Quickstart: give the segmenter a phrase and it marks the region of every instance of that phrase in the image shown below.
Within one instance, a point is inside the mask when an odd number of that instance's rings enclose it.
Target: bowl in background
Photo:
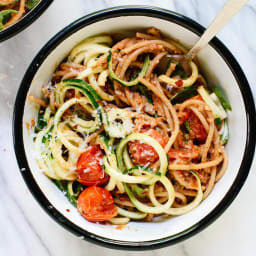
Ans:
[[[54,0],[41,0],[36,6],[15,23],[9,27],[1,31],[0,32],[0,42],[4,41],[15,35],[24,29],[37,19],[48,7],[53,1]]]
[[[182,44],[191,46],[196,42],[204,30],[202,26],[188,18],[173,12],[152,7],[138,6],[126,6],[103,10],[84,17],[69,25],[55,36],[44,46],[33,60],[24,77],[17,95],[14,112],[13,130],[14,134],[14,144],[16,155],[22,175],[30,190],[45,211],[60,224],[73,233],[89,241],[111,248],[138,250],[154,249],[169,245],[187,238],[201,230],[211,223],[229,206],[240,190],[249,172],[255,148],[256,129],[254,101],[246,78],[238,63],[226,47],[216,37],[206,48],[202,50],[198,56],[201,66],[201,71],[211,84],[216,84],[224,89],[233,108],[232,112],[229,112],[229,120],[230,138],[226,148],[229,159],[229,165],[225,175],[215,186],[210,195],[195,209],[187,214],[169,219],[163,222],[155,222],[149,223],[132,221],[125,228],[118,230],[114,226],[91,223],[79,215],[78,210],[72,207],[68,201],[58,189],[40,170],[35,159],[32,131],[27,130],[26,125],[32,118],[36,119],[38,110],[27,101],[28,93],[41,98],[41,89],[42,85],[49,82],[55,69],[77,43],[88,37],[102,33],[138,30],[154,26],[162,31],[165,36],[169,36],[179,40]],[[69,213],[65,209],[70,209]]]

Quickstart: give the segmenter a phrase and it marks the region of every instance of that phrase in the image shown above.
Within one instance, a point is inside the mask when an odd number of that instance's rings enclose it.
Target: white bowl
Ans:
[[[204,228],[219,216],[233,200],[241,188],[248,174],[251,164],[255,147],[255,107],[248,83],[239,65],[229,51],[218,39],[214,38],[209,46],[202,50],[198,56],[201,64],[201,70],[210,83],[222,86],[226,93],[233,109],[229,114],[230,139],[226,148],[229,160],[229,164],[226,174],[215,186],[209,197],[190,213],[161,222],[144,223],[131,221],[125,228],[118,230],[114,226],[91,223],[84,219],[52,182],[41,172],[35,160],[32,132],[27,130],[26,125],[32,118],[36,118],[38,110],[26,100],[26,96],[30,94],[41,97],[41,86],[51,80],[52,75],[57,66],[68,54],[75,45],[87,37],[103,33],[142,29],[153,26],[161,30],[165,35],[178,39],[182,44],[190,46],[197,41],[204,28],[195,22],[185,17],[175,13],[150,7],[129,7],[120,7],[101,11],[82,18],[68,26],[49,41],[41,50],[32,62],[25,75],[19,90],[16,101],[14,113],[14,142],[17,159],[23,176],[29,188],[42,207],[59,223],[77,235],[83,238],[108,247],[131,249],[147,249],[158,248],[182,240]],[[65,210],[70,208],[70,212]]]

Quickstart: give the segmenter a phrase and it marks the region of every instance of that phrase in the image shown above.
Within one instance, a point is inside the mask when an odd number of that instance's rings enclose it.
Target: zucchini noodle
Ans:
[[[210,90],[195,61],[190,62],[191,71],[188,75],[179,61],[187,51],[185,47],[172,39],[162,37],[160,31],[155,28],[150,28],[143,33],[139,32],[122,40],[116,40],[115,36],[105,35],[94,36],[86,39],[73,48],[67,57],[57,68],[49,86],[44,86],[42,90],[44,98],[38,99],[32,95],[28,96],[29,101],[40,106],[36,128],[35,149],[38,164],[43,173],[66,191],[66,196],[82,215],[90,221],[106,221],[115,225],[124,225],[132,221],[154,221],[156,216],[169,215],[174,216],[186,214],[198,206],[214,190],[215,184],[224,174],[228,165],[228,158],[224,148],[229,136],[227,112],[231,107],[219,90]],[[90,203],[87,196],[92,196]],[[83,205],[89,202],[89,206]],[[100,204],[94,208],[94,204]]]

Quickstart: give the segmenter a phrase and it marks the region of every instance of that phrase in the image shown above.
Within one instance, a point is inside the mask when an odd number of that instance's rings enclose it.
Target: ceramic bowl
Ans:
[[[38,18],[39,18],[42,13],[43,15],[43,13],[53,1],[54,0],[41,0],[36,6],[23,17],[16,22],[16,23],[9,27],[1,31],[0,32],[0,42],[4,41],[17,34],[28,26]]]
[[[22,175],[30,190],[44,210],[57,222],[81,238],[108,247],[135,250],[153,249],[173,244],[191,236],[204,228],[214,221],[230,204],[236,196],[244,183],[249,171],[253,157],[255,146],[255,133],[256,129],[254,101],[246,78],[240,66],[228,49],[216,38],[198,55],[202,72],[210,83],[220,86],[224,89],[233,108],[229,115],[230,138],[226,147],[229,160],[228,168],[225,175],[215,186],[208,198],[195,209],[187,214],[160,222],[145,223],[132,221],[125,228],[118,230],[114,226],[91,223],[84,219],[52,182],[41,172],[35,160],[32,132],[27,130],[26,125],[32,118],[36,118],[38,110],[27,101],[28,93],[40,98],[42,85],[50,81],[54,70],[76,44],[88,37],[102,33],[138,30],[153,26],[161,30],[166,36],[170,36],[178,40],[185,45],[191,46],[196,42],[204,30],[202,26],[188,18],[176,13],[151,7],[129,6],[111,9],[103,10],[81,18],[68,26],[51,39],[40,51],[29,67],[24,77],[18,92],[15,106],[13,127],[14,133],[14,144],[17,158]],[[69,213],[66,209],[70,209]]]

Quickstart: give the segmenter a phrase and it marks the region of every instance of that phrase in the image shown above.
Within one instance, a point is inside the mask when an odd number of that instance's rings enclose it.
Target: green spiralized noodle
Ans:
[[[131,160],[129,155],[127,146],[125,146],[123,153],[123,158],[126,169],[130,169],[134,167],[134,165]]]
[[[58,125],[58,124],[61,118],[65,111],[71,107],[72,106],[79,103],[80,104],[83,106],[91,102],[86,98],[79,98],[81,99],[76,98],[72,98],[64,103],[57,111],[54,118],[54,126],[56,130]]]
[[[65,147],[72,152],[79,154],[83,153],[85,150],[85,146],[87,145],[81,146],[83,141],[77,134],[69,129],[65,124],[62,123],[58,126],[57,131],[57,136],[58,138]]]
[[[198,185],[198,190],[197,195],[193,201],[187,205],[182,207],[176,208],[169,208],[164,212],[170,215],[181,215],[187,213],[195,208],[199,205],[203,198],[203,193],[200,180],[197,174],[192,171],[190,171],[196,178]],[[156,206],[160,207],[161,205],[157,200],[154,193],[154,184],[152,184],[149,189],[149,196],[152,203]]]
[[[117,163],[116,156],[114,153],[112,146],[110,143],[111,140],[107,140],[106,138],[102,136],[98,136],[96,141],[99,143],[104,150],[106,154],[107,159],[110,164],[111,167],[115,169],[117,169]],[[110,179],[108,183],[105,187],[106,189],[110,191],[114,190],[116,186],[117,186],[120,192],[123,193],[124,193],[124,188],[122,182],[121,182],[117,180],[112,176],[110,176]]]
[[[130,219],[138,220],[143,219],[147,216],[147,213],[138,212],[134,212],[123,209],[117,206],[117,210],[119,215],[126,217]]]
[[[157,181],[161,182],[164,186],[168,193],[168,200],[165,204],[156,206],[149,206],[143,203],[142,203],[137,199],[129,188],[127,184],[125,184],[125,190],[129,197],[131,201],[134,205],[139,211],[147,213],[158,214],[165,213],[171,206],[174,201],[175,197],[175,192],[172,184],[169,179],[165,176],[164,176],[157,178]],[[153,187],[156,181],[151,185],[149,186]]]
[[[95,77],[94,72],[93,71],[92,73],[88,75],[88,79],[90,84],[101,97],[103,99],[107,101],[112,101],[114,100],[114,96],[111,95],[107,93],[103,90],[100,87],[98,82]],[[89,68],[93,66],[96,62],[96,57],[95,59],[91,59],[88,63],[88,66]],[[100,72],[96,72],[98,73],[102,72],[102,69]]]
[[[109,36],[97,36],[95,37],[87,38],[76,46],[77,47],[74,47],[69,56],[69,60],[72,61],[79,53],[84,52],[85,52],[91,49],[99,48],[101,49],[101,51],[98,52],[102,52],[102,47],[110,48],[103,45],[101,44],[110,45],[111,45],[112,41],[112,38]]]
[[[180,80],[182,80],[182,86],[185,87],[192,86],[190,85],[194,84],[198,77],[198,69],[196,65],[192,60],[190,63],[191,71],[192,69],[192,73],[189,78],[184,79],[176,78],[172,78],[165,75],[160,75],[158,78],[160,82],[162,82],[166,83],[175,87],[177,87],[177,85],[176,83]]]
[[[108,162],[106,158],[107,157],[103,157],[103,164],[105,168],[106,173],[111,176],[113,177],[120,182],[130,183],[134,184],[147,182],[151,180],[153,177],[152,173],[151,175],[147,173],[146,174],[146,175],[135,176],[131,176],[123,173],[111,167]]]

